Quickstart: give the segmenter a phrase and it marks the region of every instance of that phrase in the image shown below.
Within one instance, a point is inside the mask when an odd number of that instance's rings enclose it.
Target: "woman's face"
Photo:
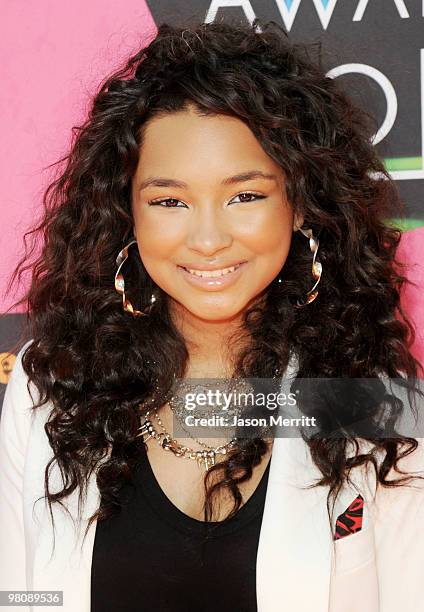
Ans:
[[[265,152],[248,127],[239,119],[227,116],[201,117],[192,109],[151,119],[145,127],[139,162],[132,184],[132,200],[135,234],[143,264],[154,282],[170,296],[172,305],[204,320],[224,321],[240,314],[274,279],[286,260],[294,227],[294,216],[286,195],[282,170]],[[303,223],[299,219],[296,229]]]

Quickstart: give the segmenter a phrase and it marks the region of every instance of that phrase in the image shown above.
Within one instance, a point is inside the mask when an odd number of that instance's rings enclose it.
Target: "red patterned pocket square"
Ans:
[[[358,495],[351,503],[347,509],[337,517],[334,539],[335,540],[342,538],[361,530],[363,517],[364,500],[362,496]]]

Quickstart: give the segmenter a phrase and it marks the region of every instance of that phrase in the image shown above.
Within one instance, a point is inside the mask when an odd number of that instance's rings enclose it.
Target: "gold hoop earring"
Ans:
[[[116,259],[117,270],[115,274],[115,288],[118,293],[122,295],[123,305],[124,311],[128,312],[135,316],[148,316],[153,305],[156,300],[156,296],[152,293],[150,300],[150,303],[147,307],[145,312],[134,309],[131,302],[125,297],[125,281],[121,269],[123,265],[128,258],[128,251],[130,246],[137,243],[137,239],[134,239],[126,245],[119,253]]]
[[[310,249],[313,254],[312,269],[312,275],[315,281],[316,281],[312,288],[307,292],[305,301],[302,302],[298,300],[294,306],[298,308],[305,306],[315,300],[319,292],[315,289],[320,281],[322,273],[322,265],[320,261],[316,261],[317,252],[319,247],[319,242],[318,238],[313,235],[312,229],[303,230],[299,228],[299,230],[303,235],[309,239],[309,243]]]

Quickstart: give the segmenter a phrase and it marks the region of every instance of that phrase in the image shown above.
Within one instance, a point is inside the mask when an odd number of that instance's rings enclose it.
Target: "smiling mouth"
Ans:
[[[193,276],[197,276],[203,278],[218,278],[224,276],[233,272],[239,268],[244,262],[240,262],[242,263],[227,268],[219,269],[221,270],[206,271],[191,269],[186,268],[182,266],[181,267]]]

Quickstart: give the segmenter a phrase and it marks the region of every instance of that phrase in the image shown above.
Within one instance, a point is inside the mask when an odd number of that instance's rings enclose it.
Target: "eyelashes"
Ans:
[[[148,203],[149,206],[160,206],[166,208],[183,208],[187,205],[182,206],[172,205],[167,205],[166,202],[172,202],[177,203],[182,201],[175,198],[158,198],[160,199],[149,200]],[[265,199],[267,196],[262,195],[250,192],[243,192],[236,195],[235,198],[243,196],[247,196],[255,198],[254,200],[244,200],[240,202],[235,203],[247,203],[258,200]]]

